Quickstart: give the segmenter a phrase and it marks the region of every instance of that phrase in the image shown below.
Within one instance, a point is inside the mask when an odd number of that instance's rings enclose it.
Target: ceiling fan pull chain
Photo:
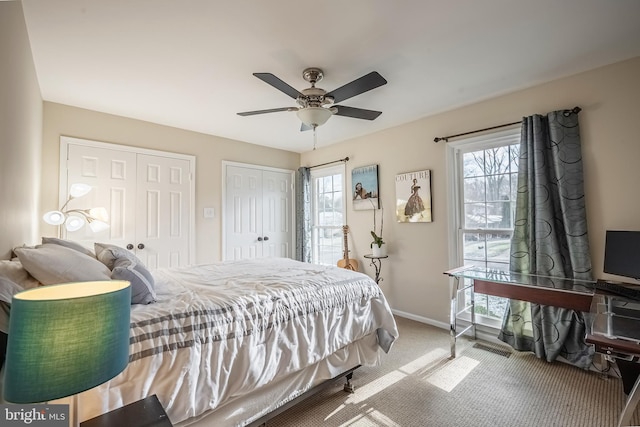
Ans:
[[[317,139],[316,130],[317,126],[315,125],[313,125],[313,150],[316,150]]]

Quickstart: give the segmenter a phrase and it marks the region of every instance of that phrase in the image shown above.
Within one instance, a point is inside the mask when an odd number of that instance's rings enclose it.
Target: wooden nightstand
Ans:
[[[115,426],[120,427],[173,427],[173,426],[160,402],[155,394],[138,401],[85,421],[80,424],[81,427],[111,427]]]

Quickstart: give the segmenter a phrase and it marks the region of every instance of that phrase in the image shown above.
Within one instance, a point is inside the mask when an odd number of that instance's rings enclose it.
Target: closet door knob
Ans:
[[[144,244],[141,243],[137,245],[137,248],[140,249],[144,249],[145,245],[144,247]]]
[[[127,244],[126,249],[131,250],[134,248],[133,244]]]
[[[258,237],[257,240],[259,241],[263,241],[263,238],[262,237]]]
[[[269,239],[268,235],[267,237],[266,235],[264,238],[264,241],[268,241]]]

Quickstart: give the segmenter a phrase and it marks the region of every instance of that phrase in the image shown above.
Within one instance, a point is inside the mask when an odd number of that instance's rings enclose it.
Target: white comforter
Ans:
[[[158,302],[145,306],[132,306],[130,362],[126,370],[110,381],[81,395],[81,419],[86,419],[156,393],[174,424],[224,405],[274,381],[313,365],[353,342],[374,334],[381,349],[388,351],[398,334],[394,320],[384,296],[375,282],[366,275],[348,270],[303,263],[283,258],[270,258],[256,260],[225,262],[186,268],[162,269],[154,272]]]

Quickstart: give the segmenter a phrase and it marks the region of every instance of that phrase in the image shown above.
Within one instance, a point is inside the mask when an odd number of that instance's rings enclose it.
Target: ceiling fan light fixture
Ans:
[[[329,109],[321,107],[308,107],[306,108],[302,108],[297,111],[297,114],[300,120],[306,125],[312,127],[316,127],[325,124],[328,120],[334,113]]]

